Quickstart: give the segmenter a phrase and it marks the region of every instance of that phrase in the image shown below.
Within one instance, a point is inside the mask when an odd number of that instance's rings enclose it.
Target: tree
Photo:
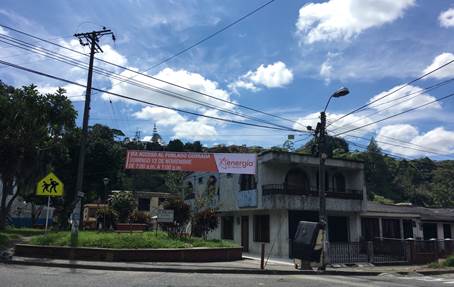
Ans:
[[[388,168],[387,162],[386,162],[381,150],[377,144],[374,138],[372,138],[367,148],[367,151],[364,155],[365,175],[366,187],[368,192],[370,196],[376,195],[380,195],[393,200],[400,200],[400,195],[393,192],[393,178]]]
[[[218,217],[215,210],[211,208],[208,208],[195,214],[193,222],[194,222],[194,231],[196,235],[201,236],[206,240],[207,238],[208,233],[212,230],[216,229],[218,225]]]
[[[184,232],[188,223],[189,223],[191,215],[190,210],[190,206],[183,201],[182,199],[178,198],[171,198],[166,201],[164,205],[164,209],[174,210],[174,222],[170,224],[164,224],[163,227],[168,229],[169,231],[173,231],[174,235],[181,236]]]
[[[454,207],[454,161],[445,161],[440,163],[436,170],[433,173],[433,180],[431,184],[433,200],[436,207]]]
[[[64,97],[65,89],[59,89],[53,94],[40,94],[34,85],[27,86],[17,89],[0,82],[0,129],[2,133],[0,140],[0,172],[3,185],[0,203],[0,229],[4,229],[6,225],[6,218],[10,210],[13,200],[20,195],[26,195],[34,192],[34,187],[38,179],[50,169],[56,158],[65,148],[61,145],[63,136],[75,127],[75,119],[77,114],[68,98]],[[7,200],[8,194],[12,197]]]
[[[131,192],[121,191],[123,192],[118,192],[113,194],[111,198],[111,204],[112,208],[118,215],[118,220],[123,223],[127,221],[129,217],[136,208],[136,201],[134,196],[132,192]]]
[[[331,158],[335,155],[349,152],[349,147],[347,142],[343,138],[335,137],[327,135],[325,138],[326,140],[325,147],[326,145],[326,151],[329,158]],[[318,155],[317,146],[317,142],[316,144],[315,139],[312,139],[309,141],[303,146],[296,150],[300,153],[314,155],[314,156]]]
[[[172,140],[168,143],[167,148],[168,151],[181,152],[183,152],[185,150],[185,146],[182,141],[178,139],[173,139],[175,140]]]

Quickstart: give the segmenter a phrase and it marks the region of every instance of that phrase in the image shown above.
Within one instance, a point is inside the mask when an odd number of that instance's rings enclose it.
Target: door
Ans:
[[[249,250],[249,216],[241,216],[241,244],[243,247],[243,252],[248,252]]]

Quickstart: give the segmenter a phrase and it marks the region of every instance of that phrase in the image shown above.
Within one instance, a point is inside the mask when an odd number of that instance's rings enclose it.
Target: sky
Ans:
[[[141,139],[149,140],[155,124],[165,143],[178,137],[182,142],[199,140],[206,146],[220,144],[257,145],[265,147],[282,146],[290,134],[295,135],[294,146],[298,147],[308,139],[307,125],[315,126],[328,99],[339,87],[348,87],[350,94],[341,98],[333,98],[327,110],[328,133],[346,138],[352,149],[360,149],[374,136],[384,152],[410,158],[428,156],[435,159],[448,159],[454,156],[454,97],[423,106],[419,109],[375,123],[380,120],[453,93],[454,63],[408,85],[403,85],[454,59],[454,2],[444,0],[340,0],[318,1],[276,0],[249,17],[182,54],[160,65],[161,61],[219,30],[267,2],[263,0],[232,1],[196,0],[174,1],[117,0],[105,1],[29,1],[3,0],[0,6],[0,24],[11,27],[88,54],[88,47],[82,47],[73,34],[108,28],[115,32],[116,42],[106,35],[98,41],[104,52],[96,54],[97,58],[114,63],[118,66],[95,60],[95,66],[152,86],[176,92],[180,99],[123,82],[114,77],[94,74],[93,87],[153,103],[178,109],[177,111],[127,100],[101,92],[93,92],[90,114],[90,125],[100,123],[121,130],[129,137],[134,137],[139,130]],[[0,42],[0,60],[11,62],[80,83],[85,85],[88,71]],[[64,87],[78,112],[80,126],[86,89],[0,65],[0,81],[16,86],[35,84],[43,94]],[[0,36],[16,38],[88,64],[88,57],[25,36],[6,28],[0,28]],[[290,130],[276,130],[227,122],[185,113],[180,110],[245,123],[267,125],[271,122]],[[210,97],[182,89],[153,79],[149,75],[206,94]],[[342,116],[368,103],[368,108],[337,120]],[[202,101],[208,104],[202,107],[193,101]],[[192,103],[180,98],[189,97]],[[145,75],[139,75],[131,71],[138,71]],[[435,85],[432,89],[422,90]]]

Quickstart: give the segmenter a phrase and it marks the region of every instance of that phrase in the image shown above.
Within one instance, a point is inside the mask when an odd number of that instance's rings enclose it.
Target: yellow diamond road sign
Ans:
[[[49,196],[54,197],[63,196],[64,186],[63,182],[53,173],[51,171],[48,175],[39,181],[38,182],[37,187],[36,194],[40,196]]]

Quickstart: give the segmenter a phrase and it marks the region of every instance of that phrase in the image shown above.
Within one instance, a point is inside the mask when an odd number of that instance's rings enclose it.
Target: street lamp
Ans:
[[[333,93],[329,98],[326,104],[324,110],[320,114],[320,123],[318,123],[315,131],[316,139],[318,136],[318,150],[320,162],[319,167],[319,183],[318,187],[319,197],[319,221],[325,228],[323,239],[323,249],[321,261],[322,268],[324,269],[327,261],[327,256],[326,252],[327,242],[326,238],[328,233],[326,205],[325,188],[325,162],[327,158],[325,140],[326,142],[326,116],[325,112],[332,98],[336,98],[345,96],[349,94],[349,89],[342,87]]]

